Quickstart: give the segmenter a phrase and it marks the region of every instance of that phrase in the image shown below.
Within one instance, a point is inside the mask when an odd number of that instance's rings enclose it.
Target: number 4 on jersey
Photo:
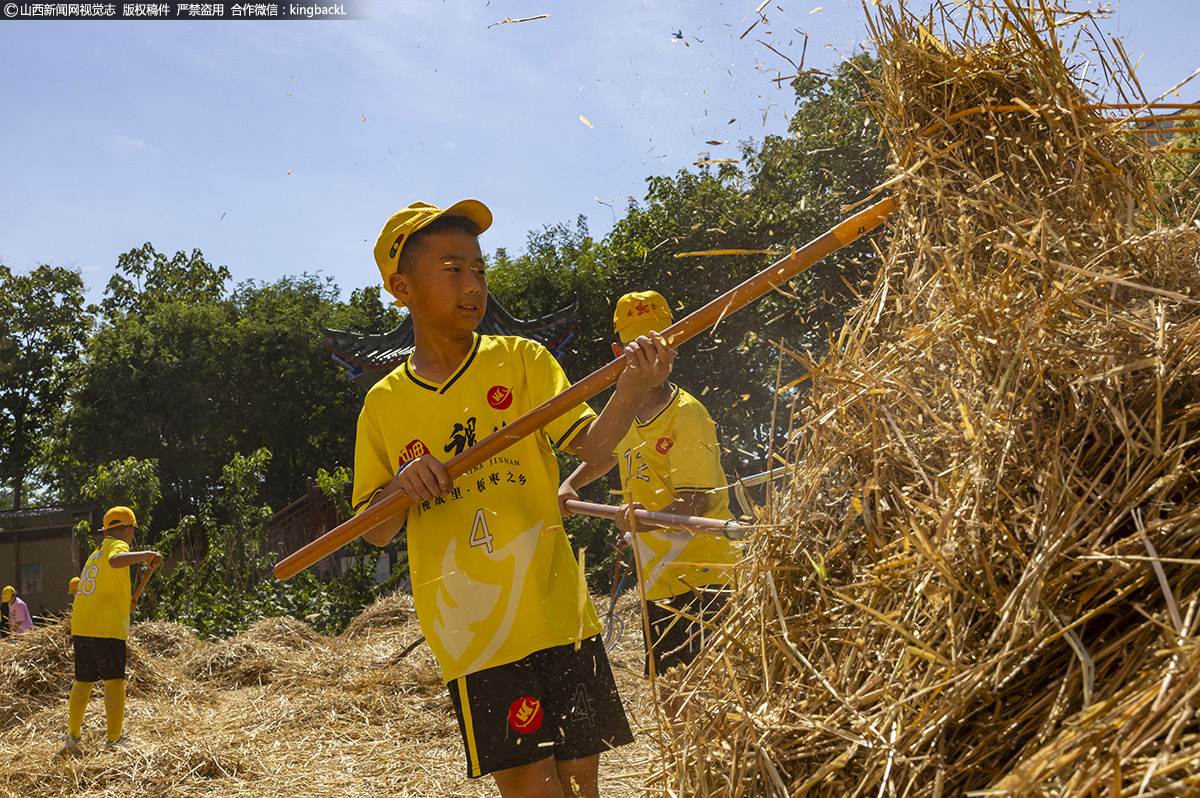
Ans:
[[[481,507],[476,513],[469,541],[470,546],[474,547],[481,546],[485,546],[488,553],[493,553],[493,547],[492,545],[493,537],[488,528],[484,511]]]

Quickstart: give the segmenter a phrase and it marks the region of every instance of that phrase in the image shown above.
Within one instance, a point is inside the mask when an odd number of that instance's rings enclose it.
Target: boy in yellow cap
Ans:
[[[727,483],[721,464],[715,424],[701,402],[665,379],[651,390],[639,406],[633,423],[615,449],[596,461],[586,461],[559,487],[560,508],[566,513],[565,500],[578,498],[577,491],[618,465],[622,485],[632,501],[617,513],[617,525],[624,533],[630,533],[629,511],[634,508],[684,515],[730,520]],[[727,566],[737,562],[740,555],[732,542],[723,537],[639,526],[634,538],[646,595],[651,639],[646,642],[648,675],[652,656],[656,673],[696,658],[705,633],[704,625],[726,601],[732,572]],[[625,293],[616,304],[614,329],[621,342],[668,328],[674,318],[665,299],[655,291]]]
[[[71,623],[75,662],[75,678],[69,698],[68,736],[60,755],[77,756],[82,754],[81,740],[83,719],[94,682],[103,679],[106,717],[107,746],[122,746],[125,692],[126,641],[128,637],[131,600],[130,566],[143,561],[155,567],[161,562],[161,556],[153,551],[130,551],[137,524],[133,510],[117,505],[106,512],[103,524],[104,539],[87,559],[79,578],[73,605]]]
[[[9,609],[8,616],[9,630],[13,635],[30,631],[33,627],[32,618],[26,603],[17,596],[15,589],[11,586],[4,586],[2,593],[3,602],[7,603]]]
[[[628,364],[600,415],[582,403],[452,483],[442,463],[570,387],[560,366],[542,345],[524,338],[476,334],[487,303],[486,265],[477,238],[491,224],[492,214],[480,201],[465,200],[445,209],[417,202],[389,218],[373,251],[386,288],[412,315],[415,349],[407,361],[369,390],[358,421],[352,501],[358,511],[401,489],[416,502],[406,513],[363,537],[384,546],[405,522],[414,599],[420,625],[439,662],[461,727],[470,777],[492,774],[503,796],[597,796],[599,753],[633,740],[599,636],[601,626],[589,596],[580,590],[581,576],[556,504],[558,470],[554,447],[595,459],[612,450],[628,427],[648,388],[668,377],[673,356],[663,340],[641,337],[624,348]]]

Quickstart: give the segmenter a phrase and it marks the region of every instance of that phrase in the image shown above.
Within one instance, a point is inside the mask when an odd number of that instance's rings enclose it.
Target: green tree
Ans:
[[[344,329],[370,329],[374,325],[394,326],[400,315],[378,303],[378,289],[355,294],[347,306],[338,301],[338,287],[328,278],[304,275],[266,283],[247,282],[238,286],[231,298],[236,323],[230,332],[230,356],[222,367],[223,377],[233,385],[222,408],[223,423],[236,450],[264,446],[274,454],[262,488],[264,498],[281,507],[304,492],[305,478],[320,470],[352,465],[355,422],[362,403],[362,390],[350,382],[323,347],[322,327]]]
[[[194,250],[189,254],[178,252],[170,258],[154,250],[150,242],[118,256],[117,273],[109,280],[102,307],[111,317],[146,313],[160,303],[200,304],[221,297],[231,276],[226,266],[214,266],[207,261],[199,250]]]
[[[870,104],[880,64],[868,54],[863,54],[840,65],[833,75],[806,74],[794,79],[798,111],[789,121],[788,136],[767,136],[758,149],[745,148],[745,162],[753,189],[751,198],[757,209],[754,224],[761,240],[777,240],[785,247],[799,247],[845,219],[845,205],[861,201],[887,177],[888,154]],[[778,293],[767,300],[769,332],[822,352],[831,332],[840,328],[845,314],[871,282],[874,250],[870,241],[863,241],[832,255],[794,281],[786,297]]]
[[[497,297],[508,311],[521,318],[536,318],[574,302],[580,310],[580,325],[571,344],[568,365],[582,354],[581,367],[588,370],[572,374],[577,380],[612,358],[609,348],[611,312],[607,322],[602,309],[611,306],[608,286],[611,270],[609,253],[589,235],[585,217],[579,216],[573,229],[565,224],[548,225],[527,235],[525,252],[512,258],[504,247],[495,252],[489,273],[489,292]]]
[[[167,258],[146,245],[122,256],[102,302],[103,316],[79,364],[69,409],[56,441],[58,486],[64,495],[74,495],[99,464],[127,457],[157,461],[162,487],[161,513],[168,525],[215,501],[221,471],[239,451],[271,450],[260,491],[266,504],[283,506],[304,491],[305,478],[320,469],[351,463],[354,422],[361,404],[361,392],[347,380],[323,348],[321,327],[358,329],[395,322],[399,313],[378,303],[378,290],[363,289],[343,304],[331,279],[305,275],[271,283],[245,282],[227,291],[228,271],[206,262],[198,251]]]
[[[134,512],[140,527],[144,529],[152,526],[155,509],[161,498],[161,486],[156,462],[152,460],[140,460],[130,457],[123,460],[115,460],[97,467],[95,474],[88,478],[80,491],[82,495],[103,509],[119,505],[130,507]]]
[[[1170,217],[1186,223],[1200,216],[1200,133],[1192,131],[1175,134],[1170,143],[1175,151],[1157,159],[1154,168],[1154,181],[1165,210]]]
[[[161,489],[156,462],[139,460],[131,457],[124,460],[116,460],[98,467],[95,473],[86,480],[80,492],[83,497],[94,503],[103,510],[118,505],[129,506],[134,512],[143,535],[152,527],[154,511],[161,497]],[[95,545],[94,531],[88,521],[81,521],[74,530],[78,544],[86,551]]]
[[[342,552],[356,560],[344,575],[324,585],[308,570],[283,583],[273,577],[270,570],[276,557],[268,550],[267,522],[272,512],[259,495],[272,455],[262,448],[245,457],[236,453],[222,471],[214,498],[165,533],[160,547],[181,555],[169,578],[161,581],[148,599],[147,610],[154,617],[191,626],[206,638],[221,638],[242,632],[262,617],[286,616],[314,621],[319,630],[338,633],[388,585],[376,585],[372,578],[379,550],[358,540]],[[350,474],[344,469],[337,469],[331,474],[322,470],[317,475],[324,489],[344,499],[338,505],[345,510],[344,497]]]
[[[843,205],[862,199],[885,178],[886,152],[868,106],[875,61],[865,55],[841,65],[833,75],[807,74],[794,80],[798,110],[789,123],[788,135],[769,135],[761,144],[743,143],[743,166],[728,164],[649,179],[646,200],[633,204],[605,241],[615,266],[610,288],[613,297],[630,290],[658,289],[681,312],[692,312],[767,266],[773,260],[820,235],[844,217]],[[804,367],[784,358],[772,341],[813,348],[818,355],[831,329],[836,330],[869,276],[870,244],[866,241],[832,256],[794,281],[717,324],[715,329],[684,346],[673,379],[703,401],[719,424],[726,447],[726,470],[756,467],[766,451],[774,386],[782,362],[784,385],[801,375]],[[732,255],[678,258],[677,254],[716,250],[771,250],[779,254],[766,256]]]
[[[191,626],[206,636],[223,637],[240,632],[263,614],[261,585],[270,565],[265,555],[266,521],[271,514],[271,508],[260,503],[258,493],[271,453],[260,448],[247,457],[236,453],[223,469],[213,499],[202,504],[195,513],[182,517],[178,525],[162,536],[160,547],[180,554],[179,563],[161,589],[155,609],[158,616]]]
[[[10,492],[10,505],[15,508],[24,507],[26,490],[40,461],[43,443],[66,401],[69,383],[68,373],[88,332],[90,322],[86,315],[82,279],[77,271],[42,264],[27,275],[18,274],[0,264],[0,393],[0,434],[5,444],[0,453],[0,479]]]
[[[648,179],[645,199],[632,203],[609,235],[597,243],[583,224],[547,226],[529,235],[526,251],[514,257],[502,249],[494,257],[489,277],[490,291],[519,316],[537,317],[578,298],[581,323],[568,373],[576,381],[611,360],[612,310],[616,299],[626,291],[656,289],[675,306],[678,320],[766,267],[771,262],[825,232],[845,216],[844,205],[867,198],[869,190],[886,179],[887,154],[869,105],[878,64],[865,54],[841,65],[833,74],[809,73],[793,81],[797,107],[786,132],[742,144],[742,164],[719,164]],[[784,385],[802,375],[804,367],[781,355],[777,343],[810,348],[816,358],[872,276],[871,242],[862,242],[832,256],[786,286],[728,318],[682,347],[673,380],[700,398],[717,421],[726,450],[722,460],[727,471],[744,473],[763,467],[777,375],[782,360]],[[604,541],[610,524],[575,518],[566,523],[576,545],[587,545],[594,578],[608,578],[612,556]],[[714,250],[774,250],[775,255],[733,255],[678,258],[677,254]],[[610,501],[602,481],[589,486],[591,500]],[[574,458],[564,457],[561,468],[569,472]]]

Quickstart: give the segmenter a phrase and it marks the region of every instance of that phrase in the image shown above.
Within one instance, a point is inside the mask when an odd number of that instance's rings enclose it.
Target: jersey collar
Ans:
[[[458,367],[444,383],[439,384],[428,381],[421,377],[411,368],[408,359],[403,363],[403,371],[406,377],[414,384],[423,389],[440,394],[445,394],[456,381],[464,374],[478,354],[481,344],[481,336],[473,331],[473,341],[471,349]]]

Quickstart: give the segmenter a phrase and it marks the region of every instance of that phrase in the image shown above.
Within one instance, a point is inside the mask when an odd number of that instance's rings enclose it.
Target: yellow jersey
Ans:
[[[131,580],[129,567],[114,568],[108,563],[114,555],[130,551],[129,544],[115,537],[105,536],[101,544],[91,553],[83,567],[71,614],[71,632],[72,636],[128,639],[131,598]]]
[[[728,485],[720,463],[720,452],[714,423],[705,407],[688,393],[672,385],[673,395],[667,406],[647,422],[637,419],[618,445],[616,453],[622,485],[626,487],[633,502],[639,502],[652,511],[660,511],[685,492],[702,492],[707,496],[703,517],[729,520]],[[634,537],[643,571],[647,599],[658,600],[685,593],[692,587],[730,583],[730,569],[710,566],[736,563],[740,558],[734,544],[727,538],[678,530],[659,529],[637,533]]]
[[[563,448],[596,414],[583,403],[456,480],[449,496],[408,508],[407,541],[414,602],[421,627],[447,682],[467,674],[516,661],[534,652],[592,636],[601,630],[597,614],[581,584],[579,569],[557,507],[558,463],[552,447]],[[353,501],[360,512],[406,463],[428,452],[444,462],[568,388],[570,384],[556,360],[541,344],[514,336],[475,336],[473,347],[458,369],[443,383],[434,385],[404,363],[368,391],[357,425]]]

